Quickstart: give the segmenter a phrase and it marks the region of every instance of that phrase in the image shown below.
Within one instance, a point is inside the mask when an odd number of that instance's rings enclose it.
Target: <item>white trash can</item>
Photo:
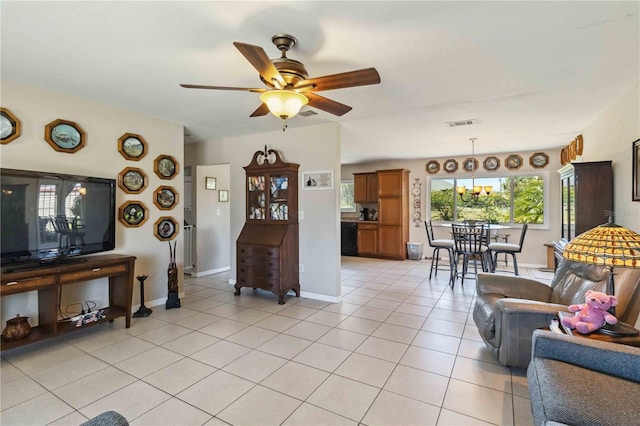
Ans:
[[[408,242],[407,245],[408,258],[411,260],[420,260],[422,259],[423,247],[423,243]]]

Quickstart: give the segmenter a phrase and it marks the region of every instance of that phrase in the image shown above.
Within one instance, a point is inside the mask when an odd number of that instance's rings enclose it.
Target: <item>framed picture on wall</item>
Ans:
[[[333,178],[333,170],[327,171],[317,171],[303,172],[302,177],[303,189],[308,190],[324,190],[333,189],[334,185]]]
[[[633,192],[632,197],[632,201],[640,201],[640,172],[639,168],[640,158],[640,139],[637,140],[632,143],[632,157],[633,161],[632,174],[632,188]]]
[[[215,177],[206,177],[205,180],[205,189],[210,190],[215,190],[217,182]]]
[[[218,201],[221,202],[228,202],[229,200],[229,191],[227,190],[219,190],[218,195]]]

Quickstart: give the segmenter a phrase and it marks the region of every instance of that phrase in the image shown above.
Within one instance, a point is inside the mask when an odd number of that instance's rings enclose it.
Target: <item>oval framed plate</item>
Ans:
[[[491,157],[488,157],[484,160],[483,165],[484,169],[488,171],[493,171],[497,170],[500,166],[500,161],[497,157],[493,156],[489,156]]]
[[[434,174],[440,171],[440,164],[438,161],[434,160],[430,160],[430,161],[426,163],[426,171],[430,174]]]
[[[521,156],[516,154],[511,154],[513,155],[510,155],[506,158],[505,163],[506,167],[511,170],[516,170],[520,168],[523,164],[523,160]]]
[[[455,173],[458,169],[458,162],[454,159],[449,159],[444,162],[443,167],[444,171],[448,173]]]
[[[540,152],[536,152],[530,156],[529,162],[532,168],[543,168],[547,166],[549,162],[549,157],[546,153]]]

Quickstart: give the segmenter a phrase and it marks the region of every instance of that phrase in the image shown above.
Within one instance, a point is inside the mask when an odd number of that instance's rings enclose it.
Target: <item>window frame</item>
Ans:
[[[514,184],[515,178],[538,176],[542,177],[544,189],[543,198],[544,207],[543,208],[544,219],[543,223],[536,224],[530,223],[528,228],[546,230],[550,229],[550,191],[549,187],[550,181],[550,176],[548,171],[524,171],[516,173],[510,173],[498,176],[485,174],[475,176],[476,179],[491,178],[508,178],[510,186],[510,221],[503,224],[515,227],[523,225],[522,224],[513,222],[514,214]],[[431,206],[432,181],[440,179],[453,179],[455,188],[458,180],[468,180],[469,177],[460,175],[446,176],[427,176],[427,185],[428,191],[426,194],[426,217],[431,218],[432,211]],[[458,197],[454,190],[454,217],[452,221],[433,220],[434,223],[455,223],[457,220]]]
[[[342,205],[342,185],[351,185],[353,188],[353,192],[355,196],[354,180],[352,179],[350,180],[341,180],[340,183],[339,197],[340,203],[340,212],[343,213],[353,213],[357,211],[357,203],[355,203],[355,198],[354,200],[353,207],[343,208]]]

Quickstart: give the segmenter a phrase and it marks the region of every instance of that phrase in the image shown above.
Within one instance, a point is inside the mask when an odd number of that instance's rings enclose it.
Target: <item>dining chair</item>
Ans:
[[[514,268],[514,272],[517,277],[519,274],[516,256],[516,254],[521,253],[524,241],[525,236],[528,228],[528,224],[524,222],[521,232],[519,242],[518,244],[508,243],[499,243],[497,242],[489,244],[490,255],[492,260],[492,269],[494,272],[497,265],[497,260],[498,254],[504,253],[506,255],[511,255],[513,259]]]
[[[437,276],[438,266],[438,262],[441,249],[446,250],[448,254],[449,263],[450,285],[453,286],[454,276],[454,267],[453,263],[454,259],[454,241],[450,239],[435,239],[431,220],[429,220],[424,222],[428,239],[428,243],[431,248],[433,248],[429,279],[431,279],[434,269],[435,271],[435,276]]]
[[[461,276],[461,284],[464,285],[464,280],[467,275],[469,260],[473,261],[474,271],[474,280],[478,270],[478,263],[479,261],[483,272],[486,272],[490,270],[489,264],[490,260],[487,242],[487,230],[483,224],[468,225],[454,224],[452,226],[455,251],[455,259],[454,263],[455,271],[455,277]],[[458,274],[457,267],[460,261],[460,257],[462,257],[462,273]]]

